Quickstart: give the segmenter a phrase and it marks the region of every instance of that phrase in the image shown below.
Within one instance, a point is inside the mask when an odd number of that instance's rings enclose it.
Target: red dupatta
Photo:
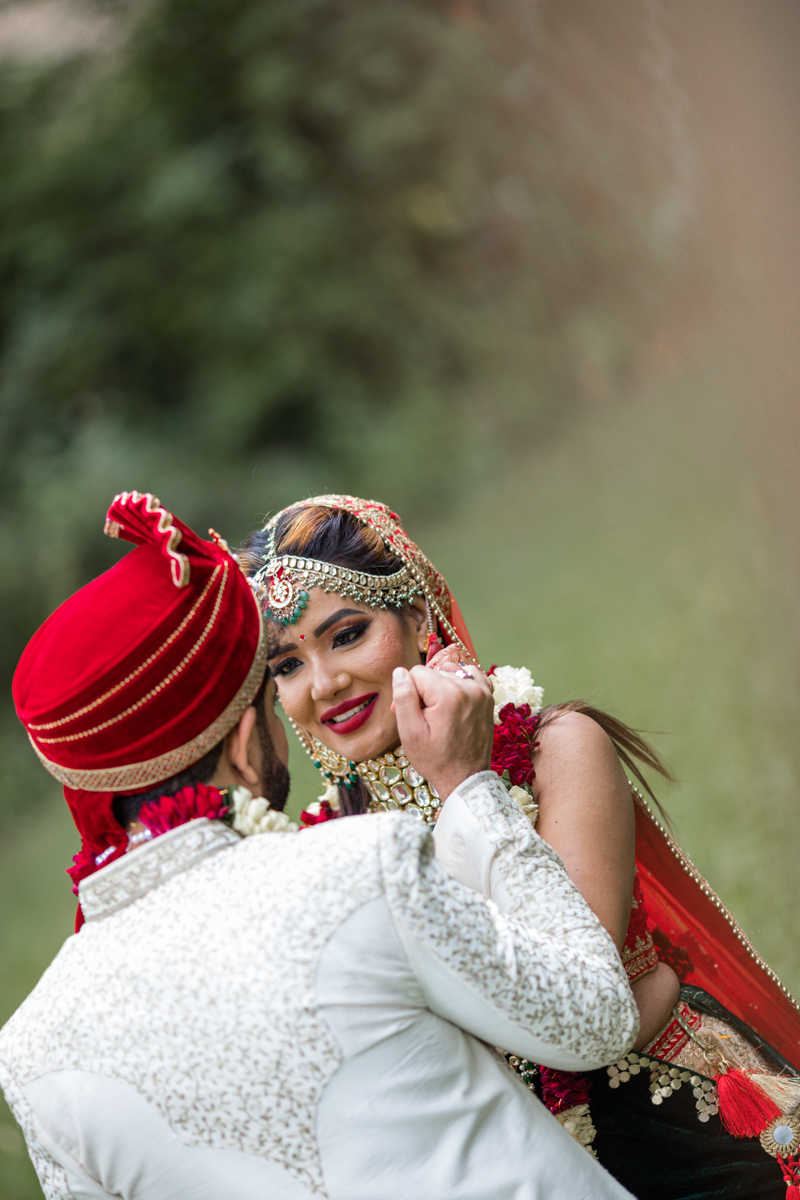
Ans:
[[[691,861],[658,822],[640,796],[636,796],[636,856],[639,878],[648,914],[648,922],[661,957],[676,969],[681,981],[705,988],[794,1064],[800,1063],[800,1007],[761,957],[709,884],[705,881]]]

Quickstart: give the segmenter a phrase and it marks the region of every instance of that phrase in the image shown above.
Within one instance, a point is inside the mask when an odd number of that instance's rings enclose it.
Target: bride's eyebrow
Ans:
[[[339,610],[328,618],[313,630],[313,636],[317,638],[340,619],[346,616],[356,615],[361,616],[367,616],[364,612],[358,609],[346,608]]]
[[[343,617],[355,615],[366,616],[361,609],[343,608],[329,617],[313,630],[313,637],[318,638],[334,624]],[[297,642],[289,642],[285,643],[269,643],[268,658],[272,659],[282,654],[297,650]]]

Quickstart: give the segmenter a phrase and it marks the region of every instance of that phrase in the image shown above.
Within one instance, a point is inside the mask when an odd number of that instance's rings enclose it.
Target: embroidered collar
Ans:
[[[240,841],[239,835],[218,820],[198,818],[171,830],[109,864],[82,881],[79,886],[79,898],[85,921],[99,920],[126,906],[175,875],[192,867],[199,859]]]

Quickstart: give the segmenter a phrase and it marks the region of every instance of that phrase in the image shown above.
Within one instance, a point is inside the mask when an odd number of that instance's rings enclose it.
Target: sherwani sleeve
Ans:
[[[591,1069],[618,1058],[631,1046],[638,1028],[638,1015],[621,961],[612,941],[568,877],[557,853],[538,836],[493,771],[470,777],[447,801],[444,812],[455,796],[476,826],[483,856],[472,860],[470,887],[459,881],[433,856],[432,839],[407,820],[388,829],[382,847],[386,895],[394,923],[431,1010],[483,1040],[541,1064],[567,1070]],[[493,892],[496,902],[474,888]]]

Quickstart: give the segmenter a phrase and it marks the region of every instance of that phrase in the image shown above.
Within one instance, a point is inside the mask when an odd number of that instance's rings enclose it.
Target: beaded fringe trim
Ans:
[[[402,607],[424,591],[407,567],[389,576],[378,576],[352,570],[325,562],[290,555],[270,558],[253,577],[253,586],[257,598],[264,608],[264,615],[283,624],[294,624],[306,606],[308,595],[304,588],[320,587],[326,593],[332,592],[374,608],[385,608],[391,605]]]

